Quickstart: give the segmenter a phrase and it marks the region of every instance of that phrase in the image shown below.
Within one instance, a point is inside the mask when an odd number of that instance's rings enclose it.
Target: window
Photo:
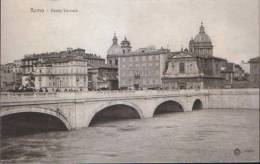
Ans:
[[[174,63],[171,63],[172,68],[174,68]]]
[[[115,65],[118,65],[118,60],[116,58],[115,63]]]
[[[181,73],[185,73],[185,63],[181,62],[180,64],[179,62],[179,72]]]

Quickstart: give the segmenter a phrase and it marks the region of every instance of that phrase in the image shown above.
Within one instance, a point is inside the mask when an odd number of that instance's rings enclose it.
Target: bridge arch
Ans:
[[[89,126],[96,115],[101,112],[111,107],[120,106],[129,107],[127,108],[132,109],[132,111],[136,113],[137,117],[141,119],[144,118],[143,113],[140,107],[137,105],[133,103],[126,101],[115,101],[111,102],[108,102],[104,103],[94,110],[91,114],[89,118],[89,120],[87,125]]]
[[[203,109],[203,105],[202,101],[198,98],[194,100],[192,104],[192,111],[197,110]]]
[[[25,113],[33,113],[46,114],[54,117],[61,121],[65,126],[68,129],[66,130],[71,130],[72,128],[71,124],[70,123],[64,115],[58,110],[42,108],[32,107],[34,108],[20,108],[16,107],[16,108],[7,109],[3,111],[0,112],[0,118],[4,118],[2,117],[7,116],[14,114]]]
[[[158,112],[160,112],[161,108],[163,108],[165,104],[166,109],[163,111],[161,112],[184,112],[185,108],[184,104],[180,99],[176,98],[166,98],[168,99],[164,99],[157,102],[154,107],[153,110],[152,116],[153,116]],[[173,107],[174,105],[175,109],[169,109],[169,106]],[[168,109],[167,107],[168,105]]]

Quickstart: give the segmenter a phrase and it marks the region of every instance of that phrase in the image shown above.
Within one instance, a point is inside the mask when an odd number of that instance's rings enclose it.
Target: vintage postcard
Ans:
[[[209,162],[259,162],[259,90],[260,82],[259,15],[260,0],[22,0],[1,0],[1,41],[0,100],[0,163],[51,164],[107,163],[144,163],[158,162],[162,163]]]

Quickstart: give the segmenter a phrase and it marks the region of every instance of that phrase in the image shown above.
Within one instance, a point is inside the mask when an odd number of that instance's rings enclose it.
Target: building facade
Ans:
[[[213,46],[210,37],[206,33],[202,23],[199,32],[194,39],[192,38],[189,43],[189,51],[187,48],[178,52],[173,52],[171,56],[167,60],[167,65],[162,79],[163,83],[163,89],[191,89],[198,88],[196,89],[205,88],[222,88],[223,86],[224,77],[221,73],[221,68],[225,67],[227,60],[213,56]]]
[[[88,65],[87,61],[82,58],[62,58],[60,59],[50,60],[40,64],[36,66],[36,71],[33,73],[35,81],[35,90],[38,91],[42,91],[46,92],[55,91],[87,91],[88,89]]]
[[[86,90],[87,86],[85,83],[81,85],[80,80],[84,79],[88,79],[82,75],[76,75],[70,78],[76,78],[76,82],[65,80],[71,84],[68,85],[62,84],[58,84],[59,79],[63,83],[64,81],[63,74],[61,78],[58,75],[58,73],[55,73],[56,79],[55,78],[52,85],[40,85],[45,82],[41,79],[47,79],[44,74],[37,71],[46,69],[51,71],[48,72],[52,77],[54,72],[60,68],[64,67],[65,70],[67,70],[66,66],[72,67],[71,63],[69,62],[75,62],[71,60],[81,60],[89,64],[105,64],[105,59],[101,58],[101,57],[91,53],[86,53],[84,49],[76,48],[78,49],[67,48],[67,51],[55,52],[37,54],[27,55],[21,60],[22,78],[22,85],[25,86],[35,87],[36,91],[43,87],[46,88],[51,88],[51,90],[57,90],[57,88],[61,87],[60,90],[69,90],[66,88],[70,88],[70,90],[82,90]],[[65,72],[64,74],[71,74],[74,72]],[[83,66],[78,65],[72,66],[74,67],[78,66],[79,67]],[[84,63],[83,67],[86,67],[87,67]],[[79,69],[81,68],[71,68],[74,69]],[[87,73],[83,73],[87,76]],[[61,62],[66,62],[62,64]]]
[[[114,90],[118,89],[118,80],[117,78],[118,72],[117,66],[106,64],[101,64],[97,65],[89,64],[88,67],[88,89],[91,90]]]
[[[132,49],[130,41],[128,41],[126,37],[125,37],[123,41],[122,40],[119,46],[118,41],[118,40],[116,36],[116,34],[114,34],[114,36],[112,40],[112,44],[110,48],[108,49],[107,54],[107,64],[114,65],[112,66],[117,66],[118,68],[118,58],[120,55],[124,55],[130,52],[131,52],[131,47]]]
[[[120,56],[119,57],[119,65],[118,69],[119,75],[119,88],[124,89],[150,89],[161,88],[162,84],[161,78],[164,69],[168,51],[167,49],[157,49],[153,48],[149,47],[151,48],[142,48],[138,50],[133,52],[129,52]]]
[[[12,91],[19,87],[20,84],[21,86],[22,79],[22,75],[19,68],[18,67],[15,63],[10,63],[2,65],[1,64],[0,75],[1,87],[1,91]]]
[[[259,85],[260,81],[260,56],[253,58],[249,60],[250,66],[250,75],[249,79],[250,77],[251,86],[254,87],[259,87],[260,83]]]

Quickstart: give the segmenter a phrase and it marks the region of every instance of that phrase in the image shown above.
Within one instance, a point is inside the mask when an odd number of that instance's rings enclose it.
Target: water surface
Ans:
[[[153,118],[145,119],[139,119],[109,122],[78,130],[70,131],[53,132],[2,139],[1,146],[1,163],[62,163],[105,162],[234,162],[259,161],[259,110],[211,109],[190,112],[174,113],[164,114]],[[233,153],[237,147],[238,153]]]

